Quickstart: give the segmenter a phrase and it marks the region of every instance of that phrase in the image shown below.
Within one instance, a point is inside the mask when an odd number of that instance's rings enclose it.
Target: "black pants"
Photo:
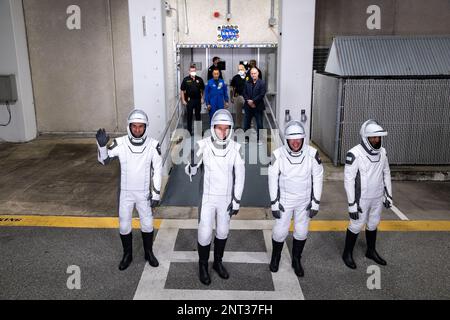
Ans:
[[[187,109],[187,130],[191,133],[189,134],[193,135],[193,130],[192,126],[193,118],[193,113],[195,109],[195,120],[200,122],[201,118],[201,99],[193,99],[191,98],[187,103],[186,107]]]
[[[245,122],[244,130],[247,131],[251,126],[251,122],[253,117],[255,117],[256,121],[257,133],[257,140],[259,141],[260,134],[259,130],[264,128],[263,127],[263,110],[259,110],[256,108],[251,108],[247,106],[246,105],[245,112],[245,118],[244,122]]]

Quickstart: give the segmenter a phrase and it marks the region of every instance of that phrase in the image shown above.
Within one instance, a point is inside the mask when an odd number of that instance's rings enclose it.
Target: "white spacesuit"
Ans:
[[[347,231],[343,259],[346,265],[352,269],[356,269],[352,254],[357,237],[366,224],[366,231],[367,249],[366,256],[381,265],[386,265],[386,263],[378,254],[375,249],[377,229],[379,224],[383,205],[387,208],[392,207],[392,191],[390,171],[386,151],[382,146],[382,137],[388,134],[375,120],[367,120],[362,126],[360,132],[362,140],[360,144],[350,149],[346,156],[346,161],[344,173],[345,175],[344,183],[348,201],[349,209],[350,223]]]
[[[292,266],[297,276],[303,276],[304,272],[300,260],[307,237],[310,219],[318,213],[322,191],[323,177],[323,167],[317,150],[305,143],[305,131],[303,125],[298,121],[293,120],[286,125],[285,132],[286,144],[273,152],[272,160],[268,170],[269,194],[270,192],[272,214],[276,220],[273,229],[272,241],[273,247],[270,270],[277,273],[283,244],[288,234],[292,216],[294,219],[294,228],[292,254]],[[295,140],[297,145],[293,144]]]
[[[209,285],[210,281],[208,270],[209,253],[214,225],[217,229],[214,241],[214,261],[213,268],[222,278],[226,279],[230,276],[222,263],[222,259],[226,242],[228,237],[231,216],[238,213],[245,180],[245,165],[240,153],[240,145],[232,140],[233,130],[233,119],[229,111],[220,108],[213,116],[211,123],[211,136],[197,142],[197,150],[196,155],[199,160],[196,164],[188,164],[185,169],[186,173],[191,177],[197,173],[198,168],[203,169],[201,209],[199,208],[198,243],[199,265],[199,278],[202,283]],[[227,128],[222,137],[215,131],[221,128]]]
[[[144,111],[136,109],[129,113],[127,131],[128,135],[114,139],[113,144],[107,147],[109,138],[103,128],[97,131],[98,161],[105,165],[115,158],[119,158],[121,171],[120,178],[119,223],[120,235],[124,251],[123,258],[119,265],[120,270],[126,269],[132,261],[132,213],[135,205],[139,214],[145,254],[145,258],[151,266],[158,267],[158,262],[153,253],[153,217],[152,208],[159,204],[161,183],[162,165],[161,153],[158,141],[148,137],[148,118]],[[138,132],[142,131],[140,135],[136,135],[134,131]]]

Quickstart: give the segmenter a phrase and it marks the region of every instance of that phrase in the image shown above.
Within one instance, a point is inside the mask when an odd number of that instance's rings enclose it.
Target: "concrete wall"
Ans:
[[[33,95],[25,28],[22,5],[22,1],[12,0],[0,0],[0,74],[4,75],[15,74],[18,94],[18,101],[11,105],[11,123],[7,126],[0,126],[0,141],[3,140],[13,142],[22,142],[31,140],[35,138],[37,134],[35,113],[33,101]],[[9,118],[6,106],[0,104],[0,124],[6,124]]]
[[[430,0],[426,1],[420,0],[316,0],[316,11],[315,46],[331,46],[332,38],[337,35],[425,35],[450,34],[450,2],[447,0]],[[371,5],[376,5],[380,7],[381,13],[381,28],[372,30],[367,29],[366,21],[371,14],[366,13],[367,9]]]
[[[38,131],[43,132],[94,132],[100,125],[110,131],[125,131],[125,117],[133,105],[133,86],[128,9],[128,0],[23,0],[34,92]],[[450,34],[450,1],[443,0],[316,0],[315,45],[330,45],[334,34]],[[166,89],[166,118],[171,115],[179,90],[176,78],[177,70],[176,43],[215,42],[217,25],[226,24],[227,0],[186,0],[189,32],[185,34],[184,0],[169,0],[169,5],[178,11],[171,10],[170,14],[162,13],[165,19],[166,69],[165,73]],[[249,0],[243,1],[231,0],[231,23],[240,25],[241,42],[278,42],[279,0],[275,0],[275,15],[278,23],[271,29],[268,24],[271,0]],[[66,26],[67,15],[66,10],[69,5],[78,5],[81,9],[81,30],[68,30]],[[381,7],[381,30],[367,30],[367,7],[374,4]],[[215,10],[222,15],[218,18],[212,17]],[[179,32],[177,32],[177,14],[179,18]],[[4,116],[4,110],[0,109],[0,117]],[[3,44],[0,50],[9,50]],[[0,127],[0,133],[6,131]]]
[[[170,115],[176,103],[176,96],[179,91],[176,78],[177,70],[177,64],[175,43],[216,43],[217,35],[217,26],[224,24],[228,24],[226,17],[227,9],[227,0],[186,0],[188,17],[188,34],[185,33],[186,29],[186,23],[184,5],[184,0],[169,0],[169,5],[177,11],[171,10],[171,14],[166,14],[166,35],[167,57],[166,61],[167,65],[166,88],[167,92],[166,103],[168,107],[168,112]],[[271,0],[247,0],[243,1],[231,0],[231,11],[232,17],[229,23],[239,25],[241,37],[240,42],[245,43],[278,42],[277,31],[278,33],[278,12],[279,0],[274,0],[274,15],[277,19],[277,24],[270,29],[268,21],[271,13]],[[205,59],[202,59],[203,69],[208,68],[211,63],[209,60],[206,66]],[[217,10],[220,14],[220,18],[214,18],[213,14]],[[179,19],[179,32],[177,32],[177,12]],[[215,49],[214,53],[220,52],[220,49]],[[232,65],[232,69],[235,70],[236,66]],[[186,70],[182,70],[183,75]]]
[[[110,131],[125,130],[126,116],[132,106],[131,56],[130,52],[127,2],[122,0],[24,0],[24,7],[35,96],[39,132],[93,132],[100,126]],[[70,15],[65,12],[70,5],[78,5],[81,10],[81,30],[69,30],[65,24]]]
[[[226,18],[227,10],[227,0],[186,0],[187,10],[188,34],[186,34],[186,25],[184,0],[170,0],[170,4],[178,10],[180,23],[180,42],[185,43],[200,43],[202,42],[215,43],[217,39],[217,26],[224,24],[230,24],[239,25],[241,38],[240,42],[246,43],[255,42],[277,42],[276,26],[270,29],[268,22],[271,11],[271,0],[247,0],[243,1],[235,0],[231,0],[231,19],[228,23]],[[278,0],[275,3],[275,16],[278,17]],[[220,13],[220,17],[216,18],[212,15],[216,11]]]

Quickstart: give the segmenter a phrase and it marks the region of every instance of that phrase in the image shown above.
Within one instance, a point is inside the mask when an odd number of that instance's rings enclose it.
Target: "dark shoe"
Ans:
[[[199,278],[202,284],[208,285],[212,282],[211,281],[208,270],[208,263],[200,262],[199,263]]]
[[[123,248],[123,256],[121,262],[120,260],[119,269],[122,271],[128,268],[132,261],[132,233],[130,232],[129,234],[125,235],[120,235],[121,240]]]
[[[387,264],[385,260],[384,259],[380,257],[375,248],[376,244],[376,242],[377,230],[372,231],[366,230],[366,238],[367,246],[366,257],[376,262],[377,264],[385,266]]]
[[[227,239],[221,239],[215,238],[214,243],[214,258],[213,269],[218,273],[220,277],[224,279],[228,279],[229,275],[222,263],[222,260]]]
[[[353,233],[349,230],[347,229],[346,235],[344,252],[342,257],[344,262],[346,266],[352,269],[356,269],[356,265],[353,259],[352,253],[357,239],[358,235]]]
[[[284,243],[285,242],[278,242],[272,239],[272,255],[270,265],[269,267],[271,272],[277,272],[279,268],[279,263],[281,258],[281,254]]]
[[[303,277],[304,276],[304,272],[303,268],[301,264],[301,259],[304,246],[306,242],[306,238],[305,240],[298,240],[294,238],[293,240],[292,253],[292,266],[294,269],[295,274],[299,277]]]
[[[142,232],[143,243],[145,256],[145,260],[147,260],[152,267],[156,267],[160,266],[158,261],[154,255],[152,250],[153,242],[153,237],[154,233],[153,231],[149,233]]]
[[[211,281],[208,270],[208,263],[210,251],[210,245],[204,246],[200,246],[202,245],[198,244],[199,265],[199,278],[202,284],[208,285],[212,282]]]

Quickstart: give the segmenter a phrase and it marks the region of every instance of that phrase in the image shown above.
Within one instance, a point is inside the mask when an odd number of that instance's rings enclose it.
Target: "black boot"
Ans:
[[[208,270],[208,264],[210,249],[210,244],[206,246],[202,246],[198,243],[199,264],[199,278],[202,283],[206,285],[210,285],[211,281]]]
[[[301,258],[305,243],[306,243],[306,239],[304,240],[298,240],[294,238],[293,237],[292,256],[292,266],[294,269],[295,274],[299,277],[303,277],[304,276],[304,272],[303,268],[301,264]]]
[[[122,271],[128,268],[132,261],[132,233],[130,232],[129,234],[125,235],[120,235],[121,240],[123,248],[123,256],[121,262],[120,260],[119,269]]]
[[[153,231],[149,233],[142,232],[143,243],[145,256],[145,260],[147,260],[152,267],[158,267],[159,263],[155,256],[154,256],[152,248],[153,244],[153,237],[154,233]]]
[[[349,230],[347,229],[346,235],[344,252],[342,257],[344,262],[346,266],[352,269],[356,269],[356,265],[353,259],[352,253],[357,239],[358,235],[353,233]]]
[[[380,257],[375,248],[376,243],[377,229],[373,231],[366,230],[366,238],[367,246],[366,257],[373,260],[374,261],[378,264],[383,265],[383,266],[387,264],[385,260]]]
[[[227,239],[221,239],[215,238],[214,243],[214,258],[213,269],[218,273],[220,277],[224,279],[228,279],[229,275],[222,263],[222,260]]]
[[[281,258],[281,254],[284,242],[278,242],[272,239],[272,255],[270,265],[270,271],[273,272],[277,272],[279,267],[279,263]]]

